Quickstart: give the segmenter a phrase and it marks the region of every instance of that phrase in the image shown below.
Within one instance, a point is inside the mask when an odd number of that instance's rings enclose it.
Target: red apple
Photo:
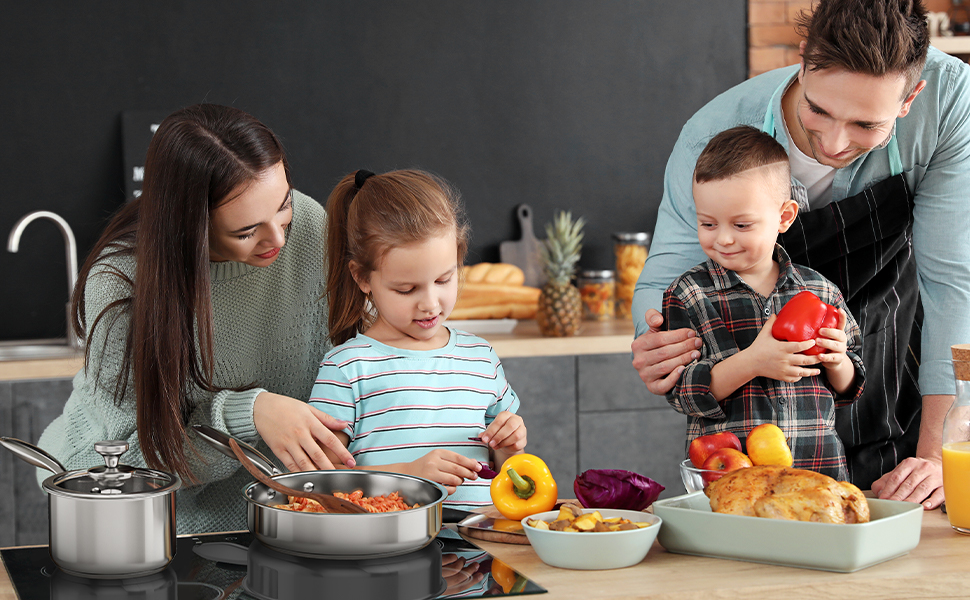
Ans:
[[[722,448],[732,448],[741,453],[742,447],[739,439],[734,433],[727,431],[706,435],[696,438],[690,443],[688,453],[690,459],[693,465],[698,468],[702,468],[709,456],[714,452]]]
[[[727,473],[742,468],[751,467],[752,463],[748,457],[740,451],[733,448],[721,448],[712,453],[707,459],[702,467],[705,471],[713,471],[710,473],[706,472],[702,473],[702,477],[706,483],[711,483]]]

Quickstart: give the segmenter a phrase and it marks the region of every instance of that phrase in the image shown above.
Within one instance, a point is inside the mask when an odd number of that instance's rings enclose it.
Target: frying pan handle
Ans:
[[[38,447],[18,439],[9,437],[0,437],[0,444],[13,453],[19,458],[32,465],[49,471],[55,474],[66,473],[66,468],[56,459],[44,450]]]
[[[281,474],[280,470],[264,455],[247,443],[231,436],[226,433],[207,425],[198,424],[191,426],[199,436],[221,453],[234,460],[238,461],[229,444],[229,439],[235,439],[242,450],[258,468],[270,477]]]

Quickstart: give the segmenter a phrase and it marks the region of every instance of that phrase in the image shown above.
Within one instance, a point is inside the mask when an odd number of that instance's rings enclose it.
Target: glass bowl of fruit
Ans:
[[[681,478],[687,493],[692,493],[703,490],[710,482],[714,481],[724,474],[724,472],[698,468],[693,465],[690,459],[685,459],[680,464],[680,472]]]

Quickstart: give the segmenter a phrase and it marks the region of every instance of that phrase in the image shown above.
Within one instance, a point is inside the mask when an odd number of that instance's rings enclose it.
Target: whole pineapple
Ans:
[[[581,318],[581,300],[579,290],[571,283],[580,254],[583,235],[582,229],[585,223],[582,217],[573,222],[570,212],[563,211],[554,217],[553,223],[546,225],[546,239],[540,246],[540,256],[547,282],[543,287],[539,298],[536,319],[541,333],[546,336],[560,337],[574,335],[578,330]]]

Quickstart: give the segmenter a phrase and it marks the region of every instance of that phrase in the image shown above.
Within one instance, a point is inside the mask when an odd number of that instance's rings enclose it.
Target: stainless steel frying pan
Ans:
[[[276,507],[287,502],[287,498],[256,481],[241,490],[246,500],[249,530],[266,546],[289,554],[316,558],[345,559],[377,558],[404,554],[424,547],[436,537],[442,526],[442,503],[448,495],[443,486],[422,478],[387,472],[351,470],[316,471],[280,473],[267,458],[250,445],[236,439],[242,449],[253,462],[270,477],[289,487],[326,493],[362,490],[366,497],[399,491],[409,504],[419,503],[419,508],[389,513],[343,514],[293,512]],[[231,458],[237,460],[228,443],[230,435],[208,426],[196,425],[192,427],[200,437]]]

